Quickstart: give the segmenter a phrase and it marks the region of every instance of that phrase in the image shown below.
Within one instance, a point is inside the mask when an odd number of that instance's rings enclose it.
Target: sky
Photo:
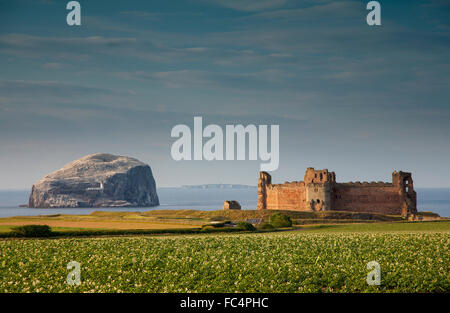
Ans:
[[[81,0],[81,26],[67,26],[67,1],[58,0],[0,0],[0,189],[28,189],[42,177],[87,154],[102,152],[135,157],[151,166],[158,186],[214,183],[257,184],[261,161],[174,161],[169,153],[172,145],[171,130],[177,123],[193,127],[194,116],[203,116],[203,124],[280,125],[280,165],[272,174],[274,182],[302,180],[307,167],[336,171],[337,181],[390,181],[393,170],[411,171],[416,187],[450,187],[450,2],[445,0],[381,1],[381,26],[367,26],[366,0],[224,0],[114,1]]]

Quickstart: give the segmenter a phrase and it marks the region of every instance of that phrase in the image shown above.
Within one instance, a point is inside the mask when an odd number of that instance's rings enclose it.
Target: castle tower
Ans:
[[[332,194],[331,196],[332,186],[336,182],[336,177],[334,172],[329,172],[328,169],[322,170],[316,170],[313,168],[307,168],[304,179],[306,190],[306,203],[310,206],[311,210],[318,211],[330,210],[332,203],[331,204]]]
[[[257,192],[258,192],[257,206],[257,210],[263,210],[267,208],[267,199],[266,186],[271,184],[272,183],[270,174],[266,172],[260,172],[260,176],[258,180],[258,188]]]
[[[414,189],[412,177],[411,173],[399,171],[400,172],[394,171],[392,175],[392,180],[394,185],[398,187],[398,192],[401,198],[402,202],[401,209],[401,213],[403,217],[416,216],[417,214],[417,195]]]

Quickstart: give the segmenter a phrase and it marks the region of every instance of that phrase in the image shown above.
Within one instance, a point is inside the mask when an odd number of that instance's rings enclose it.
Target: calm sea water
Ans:
[[[186,209],[209,210],[217,210],[222,208],[224,200],[235,200],[239,201],[243,209],[255,209],[257,196],[256,189],[204,189],[164,188],[160,188],[157,190],[161,205],[156,207],[146,208],[100,208],[46,209],[22,208],[17,206],[28,202],[29,191],[0,191],[0,217],[39,215],[60,214],[88,214],[94,211],[145,211],[159,209]],[[444,217],[450,217],[450,189],[417,189],[418,197],[418,207],[419,211],[432,211],[439,214]]]

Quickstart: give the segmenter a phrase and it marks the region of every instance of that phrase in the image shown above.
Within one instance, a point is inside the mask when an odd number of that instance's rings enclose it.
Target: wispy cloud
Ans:
[[[23,34],[5,34],[0,36],[0,53],[22,57],[33,58],[46,57],[50,55],[54,57],[64,59],[79,60],[83,61],[92,57],[91,52],[109,54],[113,49],[125,48],[129,45],[136,42],[136,38],[128,37],[119,37],[115,38],[99,36],[75,37],[55,37],[35,36]]]
[[[284,5],[289,1],[285,0],[205,0],[199,0],[209,4],[213,4],[227,8],[229,8],[240,11],[258,11],[262,10],[275,8],[280,7]]]
[[[278,21],[283,20],[291,20],[302,21],[319,20],[323,22],[327,22],[334,21],[345,18],[357,18],[361,19],[361,15],[365,14],[365,5],[358,1],[335,1],[331,2],[317,2],[313,3],[309,6],[298,8],[294,7],[294,8],[279,9],[255,13],[245,18],[277,19]]]
[[[63,63],[53,62],[47,62],[43,64],[42,67],[48,69],[63,69],[67,67],[68,65]]]
[[[199,87],[232,88],[238,90],[244,86],[248,89],[256,89],[261,88],[263,84],[272,88],[281,87],[291,78],[295,76],[291,73],[275,69],[269,69],[267,70],[252,72],[242,72],[238,73],[230,72],[206,71],[192,70],[184,70],[157,72],[148,72],[118,73],[116,74],[122,77],[141,80],[147,80],[158,81],[162,83],[167,87],[174,88]]]
[[[203,15],[203,13],[201,12],[155,12],[136,10],[132,10],[130,11],[123,11],[119,13],[126,16],[128,16],[141,18],[145,18],[153,20],[158,20],[163,18],[172,17],[198,17]]]
[[[55,81],[30,81],[18,80],[10,81],[4,80],[0,82],[0,93],[5,97],[48,97],[57,98],[86,97],[94,95],[129,95],[130,92],[111,89],[94,87]]]

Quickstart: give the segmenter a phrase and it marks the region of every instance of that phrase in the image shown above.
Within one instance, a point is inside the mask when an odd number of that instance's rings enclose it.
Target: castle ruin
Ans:
[[[304,181],[288,182],[281,184],[272,184],[272,177],[266,172],[260,172],[260,177],[258,181],[258,195],[257,210],[284,210],[307,211],[325,211],[329,210],[376,213],[395,215],[400,215],[404,217],[415,216],[417,212],[416,201],[417,197],[413,187],[412,173],[394,171],[392,175],[392,183],[380,182],[363,182],[337,183],[335,173],[327,170],[317,170],[308,167],[305,174]]]

